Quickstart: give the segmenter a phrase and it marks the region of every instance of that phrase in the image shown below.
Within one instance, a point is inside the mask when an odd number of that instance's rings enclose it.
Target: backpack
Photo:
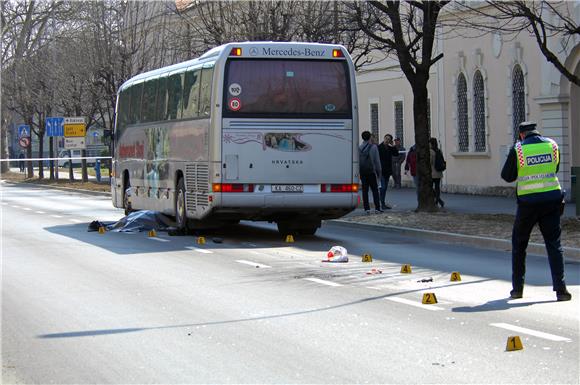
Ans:
[[[372,145],[368,143],[363,149],[359,150],[359,170],[361,175],[366,174],[374,174],[374,167],[371,159],[370,152]]]
[[[435,157],[434,166],[435,170],[439,172],[442,172],[446,170],[446,162],[443,155],[442,151],[439,148],[435,153]]]

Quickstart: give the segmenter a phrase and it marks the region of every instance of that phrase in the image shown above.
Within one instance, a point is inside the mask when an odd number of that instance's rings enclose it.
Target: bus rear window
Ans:
[[[346,61],[281,60],[233,59],[228,62],[226,69],[226,78],[224,84],[224,117],[283,117],[306,118],[310,117],[347,118],[352,117],[348,67]]]

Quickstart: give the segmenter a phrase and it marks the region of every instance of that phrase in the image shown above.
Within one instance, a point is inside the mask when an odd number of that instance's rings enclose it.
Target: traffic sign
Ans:
[[[19,145],[23,148],[28,148],[28,147],[30,144],[30,137],[21,137],[19,140]]]
[[[18,137],[21,138],[26,137],[30,137],[30,126],[28,125],[24,125],[24,124],[18,126]]]
[[[46,118],[46,135],[49,137],[53,137],[58,136],[56,137],[64,136],[64,118],[62,117],[50,117]]]
[[[86,147],[85,138],[83,137],[65,137],[64,140],[64,148],[67,149],[85,149]]]
[[[65,123],[64,126],[64,136],[67,137],[85,137],[86,133],[86,125],[83,123],[79,123],[69,124]]]

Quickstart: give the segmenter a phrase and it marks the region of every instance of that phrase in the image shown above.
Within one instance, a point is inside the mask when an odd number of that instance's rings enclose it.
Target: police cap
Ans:
[[[524,121],[526,122],[521,122],[519,125],[519,132],[524,132],[536,130],[536,126],[537,126],[536,122],[530,121]]]

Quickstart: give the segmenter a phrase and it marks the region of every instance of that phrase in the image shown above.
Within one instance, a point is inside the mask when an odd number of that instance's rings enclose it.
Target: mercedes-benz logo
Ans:
[[[249,52],[251,56],[257,56],[258,54],[258,49],[256,47],[252,47]]]

